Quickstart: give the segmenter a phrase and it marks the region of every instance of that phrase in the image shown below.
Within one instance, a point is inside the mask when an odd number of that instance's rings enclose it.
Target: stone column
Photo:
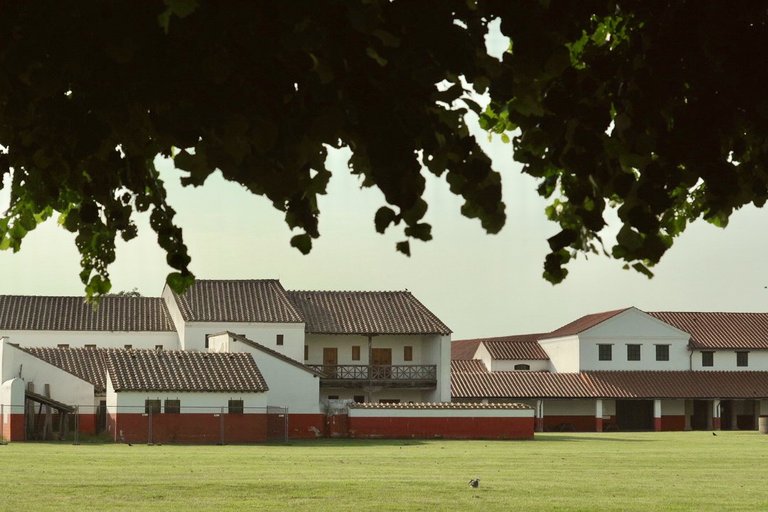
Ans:
[[[536,400],[535,419],[535,432],[544,432],[544,400]]]
[[[595,432],[603,432],[603,403],[602,399],[595,399]]]
[[[654,422],[653,426],[655,431],[662,431],[662,420],[661,399],[655,399],[653,404],[654,412]]]

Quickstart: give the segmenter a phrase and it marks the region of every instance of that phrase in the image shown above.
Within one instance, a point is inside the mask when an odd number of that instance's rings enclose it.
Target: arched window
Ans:
[[[530,365],[526,364],[517,364],[514,366],[514,370],[530,370]]]

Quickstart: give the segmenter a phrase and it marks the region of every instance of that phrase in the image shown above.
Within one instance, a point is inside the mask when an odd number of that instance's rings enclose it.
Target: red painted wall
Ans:
[[[2,438],[6,441],[24,441],[26,436],[25,433],[25,429],[24,414],[10,414],[8,422],[2,424]],[[2,421],[1,417],[0,421]]]
[[[326,436],[326,417],[322,414],[289,414],[288,427],[288,435],[289,439],[313,439]]]
[[[545,414],[543,419],[544,421],[544,429],[546,432],[555,431],[563,431],[592,432],[596,431],[596,418],[592,415],[567,415],[549,416]],[[604,421],[603,427],[605,431],[610,421]]]
[[[534,434],[534,418],[509,418],[499,417],[495,418],[451,417],[430,418],[406,417],[357,417],[349,416],[349,433],[352,438],[426,438],[467,439],[532,439]]]
[[[80,414],[78,419],[79,423],[79,431],[83,433],[90,434],[97,434],[97,420],[95,414]]]
[[[661,431],[681,431],[685,430],[685,415],[666,415],[661,417]]]
[[[230,414],[219,416],[211,413],[203,414],[160,414],[151,416],[151,440],[149,436],[149,425],[150,417],[139,414],[121,413],[117,415],[109,415],[108,420],[109,429],[116,441],[143,443],[151,442],[156,443],[223,444],[262,442],[267,440],[267,414]]]

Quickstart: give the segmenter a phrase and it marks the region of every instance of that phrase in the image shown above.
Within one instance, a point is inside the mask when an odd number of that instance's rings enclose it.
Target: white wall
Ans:
[[[320,394],[321,402],[326,404],[330,396],[337,396],[339,400],[353,400],[354,395],[361,395],[365,397],[366,401],[377,403],[381,400],[390,400],[394,399],[398,400],[402,403],[412,402],[416,403],[431,402],[432,391],[424,390],[402,389],[395,388],[385,389],[379,389],[368,393],[361,388],[320,388]]]
[[[688,345],[689,335],[635,308],[631,308],[579,334],[580,358],[579,368],[581,371],[590,370],[689,370],[689,354]],[[598,361],[598,344],[612,344],[612,361]],[[641,344],[641,361],[627,361],[627,344]],[[669,345],[669,361],[656,361],[655,344]]]
[[[50,398],[68,405],[87,406],[89,411],[94,401],[94,385],[78,377],[31,355],[10,344],[7,339],[2,341],[2,350],[0,354],[0,362],[2,370],[0,372],[0,382],[5,382],[11,379],[18,378],[24,381],[24,388],[30,382],[34,384],[34,392],[43,395],[45,383],[50,385]]]
[[[319,385],[320,379],[312,373],[296,366],[259,349],[230,337],[228,332],[209,338],[209,350],[213,352],[241,352],[250,353],[257,365],[269,388],[269,406],[288,407],[290,414],[316,414],[320,412],[319,391]]]
[[[183,343],[185,350],[192,350],[205,351],[205,343],[206,335],[215,334],[227,331],[242,335],[249,339],[298,361],[303,360],[304,330],[304,323],[275,324],[257,323],[211,322],[190,322],[185,325]],[[276,337],[279,333],[283,335],[283,346],[276,345]]]
[[[165,399],[180,400],[181,404],[181,413],[219,413],[223,410],[227,412],[228,400],[243,400],[244,414],[263,414],[268,404],[268,392],[254,392],[250,393],[242,392],[186,392],[164,391],[127,391],[115,392],[111,380],[107,374],[107,409],[112,415],[116,412],[125,413],[143,413],[145,409],[145,399],[161,399],[161,411],[164,410]]]
[[[98,348],[122,348],[126,345],[131,345],[135,349],[153,349],[158,345],[162,345],[164,350],[178,350],[180,347],[178,333],[171,331],[147,332],[103,331],[30,331],[3,331],[2,335],[8,337],[11,342],[22,347],[55,347],[61,344],[66,344],[73,348],[81,348],[87,345],[94,345]]]
[[[748,350],[748,367],[740,367],[736,365],[736,350],[715,350],[713,356],[713,367],[704,367],[701,365],[702,359],[701,350],[694,350],[691,360],[692,370],[713,371],[768,371],[768,351],[764,350]]]
[[[551,371],[556,372],[574,373],[579,371],[580,364],[579,339],[576,335],[567,337],[539,340],[539,343],[550,358],[550,365]]]

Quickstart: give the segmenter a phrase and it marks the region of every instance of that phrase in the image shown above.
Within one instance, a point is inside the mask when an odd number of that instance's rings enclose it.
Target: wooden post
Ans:
[[[44,418],[42,434],[42,439],[47,441],[52,432],[52,417],[51,408],[49,405],[45,404],[43,408],[44,414]],[[50,385],[46,383],[44,386],[44,395],[46,398],[50,398]]]

